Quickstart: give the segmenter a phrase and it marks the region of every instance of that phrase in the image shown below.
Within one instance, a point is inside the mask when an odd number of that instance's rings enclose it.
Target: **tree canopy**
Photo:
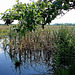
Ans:
[[[31,31],[33,30],[31,29],[35,29],[36,26],[40,24],[42,25],[42,28],[44,28],[44,25],[48,24],[46,23],[50,24],[52,20],[54,20],[55,19],[57,15],[64,14],[63,10],[67,10],[68,11],[72,9],[75,9],[75,1],[73,0],[38,0],[37,2],[27,3],[29,4],[19,2],[19,0],[17,0],[17,2],[15,5],[14,4],[12,9],[8,9],[3,13],[1,14],[3,15],[2,18],[5,22],[7,25],[12,23],[14,20],[18,20],[19,22],[19,29],[23,28],[21,29],[27,29]]]

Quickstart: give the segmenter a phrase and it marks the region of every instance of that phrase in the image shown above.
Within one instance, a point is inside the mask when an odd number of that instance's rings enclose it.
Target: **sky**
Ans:
[[[60,18],[60,15],[55,18],[51,23],[51,24],[58,23],[75,23],[75,9],[73,9],[66,14]],[[0,13],[6,12],[4,11],[8,9],[11,8],[12,8],[13,5],[16,4],[16,0],[0,0]],[[25,3],[31,2],[32,1],[26,0],[19,0],[20,2]],[[4,24],[5,23],[1,20],[0,19],[0,24]],[[14,21],[14,23],[17,23],[17,21]],[[1,14],[0,17],[1,19]],[[38,0],[34,0],[36,1]]]

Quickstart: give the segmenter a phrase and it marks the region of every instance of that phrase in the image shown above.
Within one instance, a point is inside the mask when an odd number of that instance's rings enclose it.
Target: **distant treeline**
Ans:
[[[62,24],[64,23],[60,24],[57,23],[52,25],[56,25],[61,26],[59,25],[64,26],[75,26],[75,23],[71,24],[73,23],[66,23]]]
[[[61,23],[59,24],[60,23],[56,23],[51,25],[62,26],[75,26],[75,23],[71,24],[73,23],[63,23],[65,24]],[[17,25],[15,24],[9,24],[12,25]],[[4,24],[0,24],[1,25],[6,25]],[[41,24],[40,23],[40,25],[41,25]]]
[[[15,24],[9,24],[12,25],[17,25]],[[0,24],[1,25],[6,25],[4,24]]]

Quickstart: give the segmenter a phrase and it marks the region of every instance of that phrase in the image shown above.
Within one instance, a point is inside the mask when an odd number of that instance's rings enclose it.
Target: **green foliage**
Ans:
[[[74,40],[75,36],[74,37],[75,33],[74,34],[75,29],[73,27],[70,31],[69,29],[65,27],[66,28],[63,27],[58,30],[60,31],[56,31],[56,35],[54,35],[56,39],[55,43],[57,47],[57,49],[55,57],[55,62],[57,67],[61,66],[60,67],[62,66],[63,67],[67,66],[68,67],[72,65],[72,64],[75,60],[74,57],[75,59],[75,38]]]
[[[22,29],[26,30],[27,29],[31,31],[33,30],[31,29],[35,30],[36,26],[40,24],[42,25],[42,28],[44,28],[44,25],[48,23],[52,23],[50,22],[55,19],[57,15],[61,14],[62,10],[62,9],[67,10],[69,9],[69,3],[64,2],[66,1],[58,0],[53,1],[51,0],[49,1],[45,0],[41,1],[43,0],[38,0],[35,4],[34,2],[26,4],[24,2],[24,4],[20,2],[17,0],[17,4],[13,5],[13,8],[11,9],[6,10],[2,17],[2,18],[6,23],[7,25],[11,23],[15,20],[18,20],[19,22],[19,28]]]
[[[71,65],[70,67],[69,65],[69,67],[65,69],[66,68],[60,68],[56,69],[56,72],[52,75],[74,75],[75,74],[74,67],[75,69],[75,65],[74,61]]]

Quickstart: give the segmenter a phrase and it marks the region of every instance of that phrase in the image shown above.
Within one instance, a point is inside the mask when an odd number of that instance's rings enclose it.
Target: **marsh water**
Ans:
[[[14,50],[14,48],[12,51],[8,45],[5,49],[3,46],[3,39],[0,39],[0,75],[53,75],[54,70],[53,67],[54,69],[53,64],[53,59],[52,61],[53,57],[52,52],[44,50],[39,51],[41,50],[31,50],[33,51],[29,50],[23,50],[25,49],[21,50],[17,50],[19,49]]]

